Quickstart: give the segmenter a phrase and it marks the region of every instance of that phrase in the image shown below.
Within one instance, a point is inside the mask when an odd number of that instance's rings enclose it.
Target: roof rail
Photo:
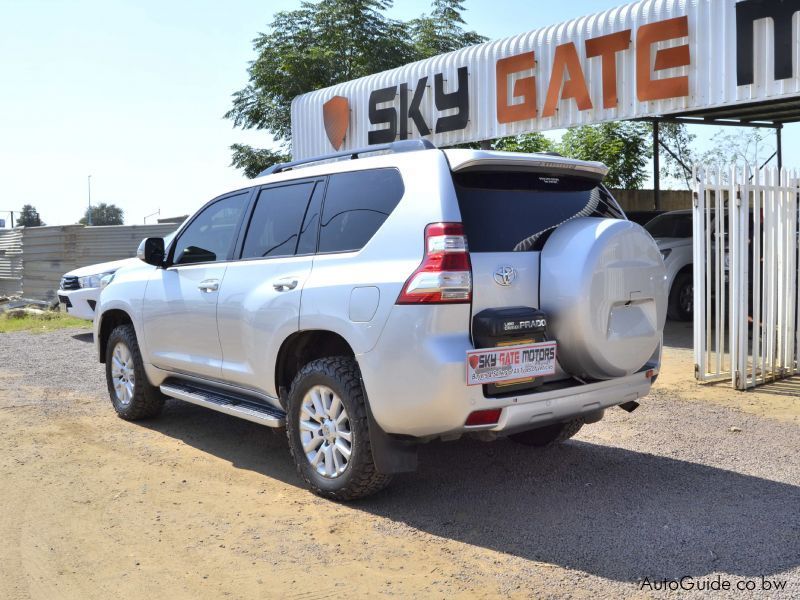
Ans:
[[[275,164],[260,173],[257,177],[260,177],[293,169],[303,165],[349,157],[350,160],[358,159],[360,155],[364,154],[380,152],[397,153],[436,149],[436,146],[428,140],[422,139],[415,140],[405,140],[384,144],[369,146],[352,150],[313,157],[307,159]]]

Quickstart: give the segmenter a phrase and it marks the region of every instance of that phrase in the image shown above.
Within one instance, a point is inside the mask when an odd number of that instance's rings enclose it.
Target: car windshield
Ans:
[[[692,236],[692,217],[691,213],[666,213],[656,217],[650,221],[644,226],[653,238],[688,238]]]

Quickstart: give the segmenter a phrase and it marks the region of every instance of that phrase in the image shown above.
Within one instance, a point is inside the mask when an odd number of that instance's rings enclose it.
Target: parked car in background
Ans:
[[[132,258],[86,266],[66,273],[61,279],[57,295],[62,309],[68,314],[75,317],[88,320],[93,320],[96,306],[102,288],[101,283],[104,277],[112,275],[120,268],[126,265],[136,263],[138,259]]]
[[[62,310],[68,314],[75,317],[88,320],[94,319],[96,305],[101,291],[103,278],[112,276],[119,269],[127,265],[140,263],[137,258],[129,258],[120,260],[90,265],[68,272],[62,276],[57,294]],[[165,243],[169,242],[175,234],[170,234],[165,239]]]
[[[668,318],[680,321],[690,321],[693,317],[693,279],[692,266],[693,260],[692,237],[692,210],[679,210],[661,214],[648,222],[644,227],[654,239],[661,253],[667,273],[669,287]]]

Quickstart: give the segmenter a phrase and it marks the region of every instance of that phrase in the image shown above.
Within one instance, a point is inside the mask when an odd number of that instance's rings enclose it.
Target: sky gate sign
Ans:
[[[645,0],[601,13],[450,53],[296,97],[292,105],[293,154],[296,159],[401,139],[424,137],[441,146],[598,122],[652,116],[800,96],[800,38],[800,0]]]

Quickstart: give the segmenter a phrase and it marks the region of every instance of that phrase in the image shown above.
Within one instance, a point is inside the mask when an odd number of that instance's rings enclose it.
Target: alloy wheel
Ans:
[[[352,452],[353,435],[348,414],[339,396],[330,388],[324,385],[315,385],[303,397],[299,416],[300,440],[305,454],[311,466],[322,476],[331,479],[338,477],[346,471]]]

